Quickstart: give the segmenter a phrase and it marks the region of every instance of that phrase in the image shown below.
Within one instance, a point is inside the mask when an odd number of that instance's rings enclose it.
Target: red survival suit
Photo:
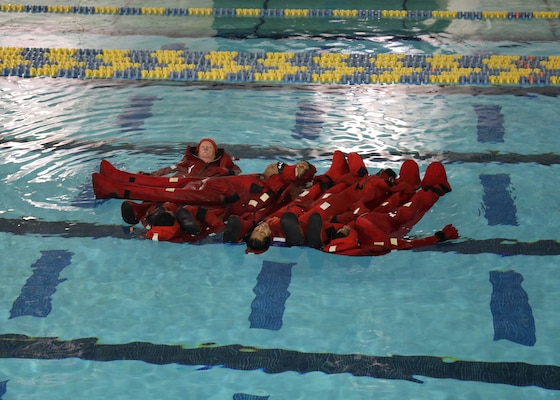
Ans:
[[[398,178],[394,182],[393,188],[399,188],[406,187],[406,190],[398,191],[391,194],[383,201],[372,210],[371,203],[367,204],[360,200],[352,205],[352,209],[336,216],[338,222],[351,223],[359,216],[364,213],[372,211],[379,212],[387,212],[391,211],[407,202],[421,186],[421,182],[418,164],[412,159],[404,161],[400,169]]]
[[[227,206],[231,213],[240,214],[265,207],[273,203],[281,191],[291,183],[301,179],[311,179],[316,170],[312,165],[301,178],[296,175],[295,165],[284,165],[282,172],[265,179],[259,174],[204,178],[199,180],[193,180],[181,187],[162,187],[146,186],[135,183],[127,183],[115,181],[99,173],[92,174],[94,192],[97,198],[113,198],[132,199],[159,202],[168,202],[182,204],[213,206]]]
[[[368,176],[338,193],[325,193],[302,214],[298,214],[291,210],[283,215],[281,221],[287,239],[286,242],[288,246],[304,245],[306,241],[306,234],[309,217],[314,214],[319,214],[324,221],[330,221],[333,217],[346,212],[358,209],[369,210],[380,205],[394,194],[402,192],[397,198],[398,199],[404,196],[411,196],[418,188],[404,180],[393,180],[394,171],[390,170],[382,170],[377,174]]]
[[[300,215],[308,209],[318,197],[325,193],[338,193],[367,174],[367,169],[361,157],[356,153],[349,153],[347,157],[337,149],[333,154],[332,162],[328,171],[314,178],[311,186],[305,188],[294,198],[289,197],[288,201],[277,203],[275,207],[267,207],[255,212],[247,212],[241,215],[233,215],[229,218],[224,237],[224,242],[239,242],[261,221],[265,220],[271,227],[274,237],[280,238],[284,236],[281,230],[279,218],[286,212],[290,211]],[[268,219],[275,219],[273,223]]]
[[[240,212],[238,207],[225,206],[219,207],[207,207],[199,205],[189,205],[181,207],[173,203],[165,203],[163,207],[178,218],[185,218],[183,214],[179,217],[180,213],[186,211],[190,220],[189,225],[197,228],[198,232],[191,235],[184,233],[176,220],[171,227],[151,226],[147,236],[153,239],[153,234],[158,235],[156,240],[187,241],[191,242],[199,240],[208,235],[222,231],[225,227],[224,220],[234,211]],[[275,190],[272,185],[267,192],[256,190],[254,181],[251,185],[252,191],[251,198],[242,202],[241,206],[247,210],[244,214],[259,215],[266,209],[274,209],[283,199],[290,186],[307,182],[312,178],[316,170],[313,166],[301,177],[295,177],[295,167],[284,165],[280,174],[261,180],[260,184],[264,183],[276,185],[282,182]],[[274,193],[271,194],[271,188]]]
[[[406,240],[402,237],[409,231],[437,201],[440,197],[451,191],[443,165],[437,161],[429,165],[422,183],[422,189],[414,194],[410,201],[393,211],[387,213],[377,212],[370,212],[360,215],[354,222],[349,224],[352,228],[347,236],[334,238],[329,242],[324,237],[329,230],[337,230],[343,226],[339,223],[331,224],[326,223],[322,230],[323,239],[328,243],[321,250],[342,255],[363,256],[371,256],[385,254],[393,250],[405,250],[434,244],[446,240],[459,238],[458,233],[455,227],[448,225],[434,235],[424,238],[412,240]]]
[[[204,206],[204,210],[209,212],[206,221],[212,216],[212,221],[216,222],[228,216],[232,213],[239,214],[246,212],[252,212],[268,206],[273,206],[287,186],[296,182],[304,182],[312,179],[316,169],[312,164],[302,177],[297,177],[295,166],[285,164],[280,173],[265,179],[259,174],[219,177],[212,177],[203,179],[185,178],[179,179],[188,179],[188,183],[184,186],[171,188],[139,185],[135,183],[115,181],[101,174],[93,173],[94,192],[98,198],[129,198],[164,203],[164,210],[172,213],[177,210],[180,204],[190,204],[186,207],[189,212],[198,215],[201,209],[194,206]],[[190,241],[198,240],[212,232],[207,230],[201,232],[201,236],[182,235],[176,223],[160,228],[166,232],[158,234],[158,240]],[[142,205],[130,202],[128,204],[135,209],[139,209],[135,214],[142,214]],[[147,221],[141,218],[145,226],[150,225]],[[213,231],[218,231],[219,227],[213,226]],[[151,179],[167,179],[155,177]]]
[[[242,171],[234,162],[234,157],[226,153],[224,149],[218,148],[216,144],[212,139],[204,138],[199,142],[197,146],[188,146],[181,161],[175,166],[167,167],[150,174],[142,173],[131,173],[120,170],[116,168],[107,160],[102,160],[100,166],[100,174],[116,182],[133,183],[138,185],[162,187],[178,187],[186,185],[189,181],[199,180],[205,177],[216,176],[222,176],[237,175]],[[157,203],[149,202],[144,202],[141,207],[139,205],[130,210],[128,218],[123,217],[128,224],[135,224],[155,210]],[[204,142],[210,142],[214,148],[215,159],[207,163],[197,156],[200,145]],[[162,176],[173,172],[173,177],[168,177]],[[128,204],[123,204],[123,207]]]
[[[182,165],[180,170],[170,177],[164,176],[161,171],[156,175],[147,174],[142,172],[136,173],[132,173],[117,169],[108,160],[101,160],[99,173],[109,179],[116,182],[130,183],[143,186],[166,187],[181,187],[192,181],[198,181],[204,178],[215,176],[227,176],[240,174],[241,169],[233,162],[234,158],[228,154],[222,149],[216,148],[217,157],[213,161],[206,163],[192,152],[197,149],[193,146],[187,148],[182,161],[178,165]],[[174,167],[168,167],[159,171],[169,170],[169,173],[179,170]],[[204,139],[201,141],[210,141],[210,139]],[[105,194],[99,193],[100,197]]]
[[[212,139],[203,138],[197,146],[188,146],[185,151],[182,160],[174,166],[167,167],[152,173],[146,173],[143,175],[160,176],[171,174],[176,177],[195,177],[193,176],[201,177],[218,176],[237,175],[241,173],[241,169],[234,163],[234,158],[225,152],[224,149],[218,148],[216,144]],[[214,146],[215,159],[207,163],[197,156],[200,144],[205,141],[209,142]]]

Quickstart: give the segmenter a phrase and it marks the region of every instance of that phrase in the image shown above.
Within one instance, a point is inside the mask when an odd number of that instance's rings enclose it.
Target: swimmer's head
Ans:
[[[251,252],[257,254],[265,252],[269,247],[272,239],[271,238],[272,232],[268,223],[262,222],[254,228],[247,238],[246,241],[247,248],[246,252]]]
[[[205,162],[207,163],[215,160],[218,152],[218,148],[216,144],[212,139],[208,138],[203,138],[198,144],[196,148],[196,155]]]

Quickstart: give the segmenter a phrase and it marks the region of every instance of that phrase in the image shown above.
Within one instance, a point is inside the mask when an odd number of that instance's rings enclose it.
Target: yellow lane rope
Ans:
[[[315,18],[342,18],[349,19],[353,18],[364,19],[464,19],[470,20],[491,19],[513,20],[552,19],[560,19],[560,11],[460,11],[438,10],[382,10],[360,9],[269,9],[247,8],[182,8],[94,6],[42,5],[30,5],[0,4],[0,11],[6,12],[77,14],[94,15],[98,14],[131,15],[187,16],[240,17],[254,17]]]
[[[73,78],[80,79],[111,79],[244,82],[366,84],[378,83],[387,84],[489,85],[560,85],[560,55],[537,56],[434,54],[385,54],[290,52],[262,52],[155,50],[0,47],[0,76]]]

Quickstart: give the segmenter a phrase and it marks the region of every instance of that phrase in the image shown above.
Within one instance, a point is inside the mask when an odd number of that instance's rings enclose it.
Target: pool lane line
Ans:
[[[137,231],[127,226],[111,225],[100,225],[92,223],[69,221],[46,221],[23,219],[10,219],[0,218],[2,225],[0,228],[0,232],[10,233],[16,235],[38,235],[48,237],[77,238],[91,238],[96,239],[101,238],[138,239],[143,238]]]
[[[47,237],[78,238],[90,238],[95,239],[110,238],[148,240],[143,236],[144,228],[136,228],[125,225],[100,225],[92,223],[65,221],[48,221],[0,218],[0,233],[5,233],[24,236],[37,235]],[[504,238],[482,239],[462,238],[456,241],[441,243],[423,248],[413,249],[407,251],[420,252],[425,251],[462,254],[494,254],[502,256],[537,256],[560,255],[560,241],[543,239],[532,242],[521,242],[516,239]],[[191,245],[222,244],[221,235],[215,235],[196,243],[187,243]]]
[[[528,163],[548,166],[560,164],[560,154],[549,153],[539,154],[523,154],[494,151],[463,153],[449,151],[435,152],[403,151],[381,152],[370,152],[358,152],[365,161],[376,162],[397,162],[412,159],[419,161],[440,161],[446,164],[463,163],[481,163],[519,164]],[[194,143],[178,143],[172,146],[163,143],[157,147],[115,143],[109,144],[104,142],[66,141],[46,141],[38,148],[34,140],[26,140],[1,138],[0,143],[5,149],[9,149],[12,144],[21,147],[28,143],[33,144],[28,152],[40,152],[48,149],[59,151],[79,149],[83,152],[92,152],[92,158],[96,154],[102,155],[118,151],[127,152],[131,157],[136,154],[165,156],[170,155],[182,155],[185,148]],[[240,159],[297,160],[305,159],[311,162],[316,161],[328,161],[332,159],[332,149],[322,148],[313,148],[291,149],[286,147],[268,146],[264,147],[242,144],[223,144],[224,149],[229,153]]]
[[[291,136],[297,140],[313,140],[317,139],[321,136],[324,123],[327,115],[320,103],[312,101],[298,101],[297,104],[298,109],[295,115],[295,125],[292,130],[292,134]]]
[[[268,395],[256,395],[245,393],[235,393],[233,396],[232,400],[267,400],[271,397]]]
[[[517,215],[517,208],[515,204],[515,200],[512,195],[513,189],[511,183],[510,174],[501,173],[499,174],[480,174],[479,179],[483,189],[482,202],[482,210],[485,218],[488,222],[488,226],[504,226],[508,225],[513,226],[519,226]]]
[[[489,271],[489,279],[493,288],[491,296],[490,307],[493,319],[494,335],[494,341],[503,339],[527,346],[534,346],[537,340],[536,335],[535,321],[533,315],[532,308],[529,303],[529,299],[528,295],[521,284],[524,279],[521,274],[512,270],[507,271]]]
[[[25,284],[22,288],[20,294],[14,302],[10,311],[10,319],[23,316],[29,316],[45,318],[49,315],[52,309],[52,296],[56,291],[57,286],[66,280],[66,278],[60,278],[60,274],[65,268],[71,264],[71,260],[74,253],[64,250],[41,250],[41,256],[31,267],[33,273],[27,280]]]
[[[408,250],[413,252],[436,251],[446,253],[448,252],[458,254],[495,254],[501,256],[541,256],[560,255],[560,241],[556,240],[541,239],[533,242],[521,242],[516,239],[501,238],[483,239],[461,238],[459,240],[451,242],[446,242],[423,248]]]
[[[484,104],[476,104],[472,106],[477,117],[477,141],[481,143],[500,143],[504,142],[505,129],[504,124],[504,116],[501,111],[502,107],[500,105]]]
[[[250,328],[257,329],[280,330],[283,323],[283,316],[285,308],[285,304],[290,295],[288,289],[291,281],[292,273],[292,267],[297,263],[283,263],[264,260],[262,265],[261,270],[257,277],[257,283],[253,289],[256,296],[251,303],[251,313],[249,317],[250,324]]]
[[[82,360],[103,362],[116,361],[142,361],[150,364],[161,365],[173,364],[195,366],[204,369],[218,367],[244,371],[253,371],[258,370],[268,374],[275,374],[292,371],[302,374],[313,372],[321,372],[327,374],[350,374],[354,376],[424,383],[419,376],[434,378],[509,385],[521,387],[534,386],[550,390],[560,390],[560,366],[552,365],[536,365],[523,362],[501,362],[465,361],[449,357],[414,355],[375,356],[360,354],[314,353],[274,348],[261,348],[239,344],[221,345],[207,344],[192,349],[179,345],[156,344],[148,342],[134,342],[123,344],[102,344],[94,337],[66,340],[61,340],[55,337],[31,337],[21,334],[0,334],[0,358],[13,359],[55,360],[77,358]]]
[[[143,130],[142,125],[143,126],[146,120],[153,116],[152,109],[155,102],[160,99],[156,96],[136,94],[130,97],[127,107],[118,115],[116,123],[121,129],[122,133]]]
[[[0,4],[0,11],[41,14],[75,14],[90,15],[163,16],[186,17],[211,17],[218,18],[223,17],[262,18],[330,18],[353,19],[405,19],[416,20],[437,19],[451,20],[455,19],[470,20],[488,20],[495,19],[515,21],[524,21],[536,19],[558,19],[560,15],[559,11],[464,11],[442,10],[401,10],[379,9],[312,9],[290,8],[271,9],[267,8],[185,8],[108,6],[32,5]]]

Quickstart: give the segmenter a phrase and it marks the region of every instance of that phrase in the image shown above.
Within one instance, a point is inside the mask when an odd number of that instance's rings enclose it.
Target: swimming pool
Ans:
[[[337,85],[204,81],[187,82],[98,79],[0,77],[2,202],[0,213],[3,329],[0,334],[0,390],[2,398],[135,398],[283,399],[448,398],[557,398],[560,384],[556,308],[560,295],[556,269],[560,252],[555,223],[560,216],[556,186],[560,148],[552,132],[560,122],[557,85]],[[414,158],[423,172],[432,160],[444,161],[453,191],[441,199],[410,233],[422,237],[452,222],[463,236],[455,242],[377,257],[340,257],[304,248],[273,248],[261,255],[244,254],[244,245],[225,245],[218,235],[196,245],[143,241],[138,226],[131,232],[120,218],[120,200],[94,201],[90,178],[103,158],[129,171],[155,169],[177,161],[186,145],[209,135],[238,158],[244,172],[259,171],[272,160],[310,159],[321,173],[328,168],[333,149],[362,154],[371,173],[384,166],[397,169],[404,159]],[[371,38],[353,33],[374,24],[371,20],[278,19],[256,23],[250,18],[198,18],[189,23],[177,16],[64,15],[45,13],[2,13],[2,47],[159,49],[172,48],[200,51],[438,54],[546,56],[557,55],[556,20],[441,20],[430,26],[388,18]],[[462,10],[555,11],[560,4],[470,3]],[[217,1],[200,4],[163,2],[160,7],[232,7]],[[297,4],[268,2],[268,9],[298,9]],[[335,9],[336,2],[317,2],[316,9]],[[424,9],[446,9],[435,1]],[[244,0],[239,7],[264,7]],[[380,2],[379,9],[395,8],[388,2]],[[450,1],[446,8],[460,9]]]

